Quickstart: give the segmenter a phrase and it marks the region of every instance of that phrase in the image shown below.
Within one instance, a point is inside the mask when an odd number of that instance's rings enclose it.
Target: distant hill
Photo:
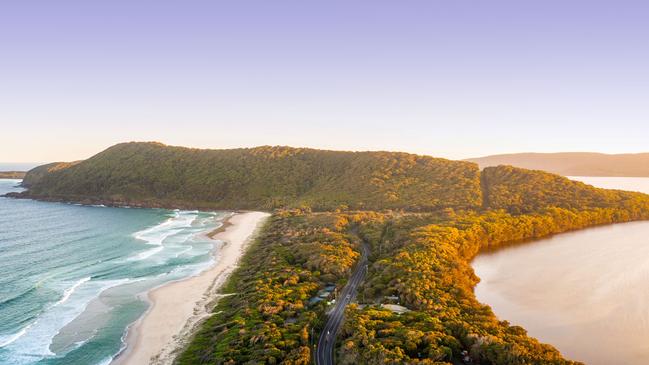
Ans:
[[[26,173],[22,171],[0,171],[0,179],[23,179]]]
[[[482,203],[478,165],[469,162],[448,160],[397,152],[350,152],[267,146],[241,149],[207,150],[168,146],[158,143],[131,142],[116,145],[86,160],[70,164],[54,163],[38,167],[28,172],[23,184],[30,190],[23,195],[43,199],[80,201],[149,206],[224,209],[266,209],[307,206],[317,210],[329,210],[344,206],[354,209],[386,209],[433,210],[451,207],[464,209],[479,207]]]
[[[482,168],[501,165],[509,165],[522,168],[546,171],[566,176],[606,176],[613,177],[617,176],[638,177],[649,177],[649,153],[631,154],[619,154],[613,155],[607,154],[574,152],[576,153],[525,153],[496,155],[478,158],[473,158],[466,161],[477,163]]]

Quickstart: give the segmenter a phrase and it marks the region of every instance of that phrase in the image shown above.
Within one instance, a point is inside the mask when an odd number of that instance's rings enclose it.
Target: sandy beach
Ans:
[[[247,245],[269,214],[260,212],[238,213],[231,217],[224,226],[210,237],[225,244],[216,251],[216,262],[214,266],[195,276],[179,281],[173,282],[150,291],[147,296],[151,306],[144,316],[129,328],[126,340],[127,347],[110,365],[119,365],[170,364],[196,328],[210,313],[211,304],[218,298],[218,290],[236,266]]]

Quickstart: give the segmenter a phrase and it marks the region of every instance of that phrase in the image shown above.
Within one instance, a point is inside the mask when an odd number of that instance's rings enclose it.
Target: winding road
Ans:
[[[334,350],[336,337],[344,318],[345,307],[354,300],[357,294],[358,287],[363,280],[366,274],[369,249],[368,245],[362,241],[361,252],[361,257],[354,271],[347,284],[340,293],[337,299],[335,306],[328,316],[327,322],[319,338],[316,349],[315,356],[315,365],[334,365]]]

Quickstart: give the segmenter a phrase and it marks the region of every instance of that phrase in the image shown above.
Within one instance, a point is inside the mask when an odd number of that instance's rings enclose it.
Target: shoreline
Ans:
[[[221,211],[248,212],[250,211],[245,208],[214,204],[203,202],[185,202],[181,200],[159,200],[155,199],[133,200],[124,199],[119,200],[86,196],[52,196],[34,195],[30,193],[29,186],[20,185],[26,190],[18,192],[13,191],[0,196],[7,198],[31,200],[45,202],[85,205],[89,206],[96,205],[103,205],[107,207],[124,208],[166,209],[171,210],[178,209],[182,210]],[[22,179],[16,179],[14,180],[25,181]]]
[[[119,365],[170,364],[184,347],[200,324],[211,315],[211,305],[223,295],[217,293],[225,281],[238,265],[239,260],[265,220],[271,214],[260,212],[247,212],[245,213],[236,213],[223,222],[222,226],[206,234],[209,238],[223,242],[222,246],[215,242],[215,264],[197,275],[180,280],[170,282],[144,293],[150,305],[146,312],[126,330],[125,341],[126,347],[111,361],[110,365]]]

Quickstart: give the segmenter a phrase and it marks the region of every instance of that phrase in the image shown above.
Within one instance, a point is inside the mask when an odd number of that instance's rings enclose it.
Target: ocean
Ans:
[[[147,291],[164,283],[197,274],[213,264],[214,241],[205,236],[205,232],[218,228],[230,212],[175,211],[159,209],[135,209],[80,205],[0,198],[0,364],[107,364],[124,348],[124,337],[128,327],[149,308],[145,296]],[[0,180],[0,195],[12,191],[20,191],[19,180]]]
[[[0,171],[27,171],[32,169],[33,168],[43,164],[44,163],[6,163],[0,162]]]

